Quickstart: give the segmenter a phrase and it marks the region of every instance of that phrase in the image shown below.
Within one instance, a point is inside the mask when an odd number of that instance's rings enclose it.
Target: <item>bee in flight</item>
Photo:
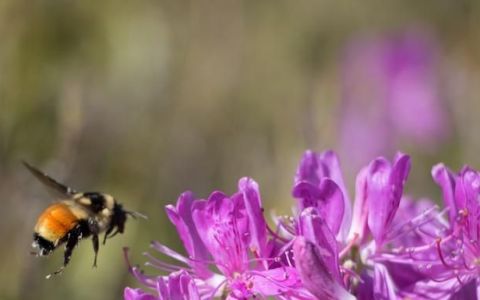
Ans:
[[[41,214],[34,228],[32,247],[38,251],[32,253],[37,256],[47,256],[60,246],[65,243],[64,261],[62,266],[54,272],[46,276],[47,280],[53,275],[60,274],[69,263],[73,250],[81,239],[92,236],[94,255],[93,267],[96,267],[99,244],[99,234],[105,232],[103,242],[119,233],[123,234],[127,216],[147,218],[140,213],[126,210],[110,195],[96,192],[78,192],[58,182],[44,173],[27,163],[23,162],[26,167],[55,197],[58,201],[45,209]]]

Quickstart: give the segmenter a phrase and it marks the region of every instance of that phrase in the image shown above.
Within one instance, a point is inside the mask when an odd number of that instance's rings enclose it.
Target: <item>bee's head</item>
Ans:
[[[127,216],[130,216],[134,218],[141,217],[146,219],[146,216],[137,212],[125,210],[123,209],[122,205],[115,201],[113,211],[111,218],[110,224],[105,234],[104,242],[105,244],[106,239],[114,236],[118,233],[124,233],[125,224],[127,220]]]
[[[127,213],[123,208],[121,204],[117,203],[115,203],[113,211],[113,213],[111,221],[111,226],[115,227],[115,228],[119,233],[123,233],[124,231],[125,225],[127,218]]]

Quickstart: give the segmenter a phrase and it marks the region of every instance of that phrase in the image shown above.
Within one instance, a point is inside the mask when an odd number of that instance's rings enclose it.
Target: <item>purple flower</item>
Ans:
[[[186,250],[192,260],[192,266],[200,277],[207,278],[213,274],[208,269],[207,265],[203,262],[208,260],[210,258],[209,253],[205,246],[202,242],[192,217],[192,207],[194,200],[193,194],[190,192],[184,192],[178,199],[176,206],[171,205],[167,205],[165,209],[170,220],[174,224]]]
[[[328,275],[330,288],[332,280],[345,291],[358,284],[363,267],[368,264],[378,269],[383,278],[390,278],[383,266],[376,266],[376,259],[381,256],[382,245],[386,243],[395,245],[394,241],[404,234],[407,228],[416,228],[426,218],[415,219],[417,216],[408,216],[407,223],[392,227],[395,215],[399,207],[404,187],[410,168],[410,157],[399,152],[392,163],[383,158],[377,158],[366,167],[361,170],[357,178],[354,212],[345,214],[342,208],[347,207],[350,211],[350,203],[345,201],[348,197],[336,156],[332,152],[328,151],[322,154],[306,151],[298,167],[293,194],[299,201],[300,215],[295,219],[291,219],[292,224],[280,221],[278,226],[286,231],[286,239],[293,239],[297,236],[303,236],[315,246],[316,252],[315,261],[321,262],[323,272],[317,275],[323,278]],[[331,293],[327,288],[316,283],[312,285],[318,290],[311,292],[317,295],[321,293]],[[301,273],[309,270],[313,273],[312,268],[300,269],[297,264],[297,269],[302,277],[304,285],[309,289],[305,282],[306,275]],[[376,251],[369,237],[370,232],[375,241]],[[350,234],[339,234],[341,226],[346,226],[342,229]],[[372,273],[372,284],[377,277]],[[364,289],[363,285],[359,285],[359,290]]]
[[[421,299],[429,299],[436,298],[440,299],[477,298],[476,286],[478,281],[480,252],[478,231],[479,227],[478,220],[480,213],[480,178],[479,173],[469,167],[465,167],[456,175],[442,164],[434,166],[432,172],[433,178],[440,186],[443,192],[446,209],[435,214],[435,207],[427,208],[430,204],[424,201],[416,203],[417,208],[412,209],[413,203],[407,203],[410,208],[404,207],[403,211],[412,214],[418,213],[418,216],[403,224],[403,230],[391,230],[401,237],[394,242],[395,248],[388,254],[384,252],[373,258],[378,261],[384,261],[388,266],[392,280],[396,282],[400,289],[397,293],[403,297],[413,297]],[[419,214],[418,209],[419,205],[424,205],[424,212]],[[409,226],[416,230],[408,230]],[[396,224],[402,224],[399,219]],[[448,214],[448,218],[443,217]]]
[[[355,192],[355,201],[353,209],[352,222],[350,232],[348,238],[351,239],[357,238],[362,242],[368,233],[368,228],[367,224],[368,218],[368,213],[367,190],[367,184],[368,168],[364,166],[358,174],[356,179]]]
[[[357,177],[356,188],[356,193],[352,225],[349,237],[351,239],[356,235],[359,240],[363,241],[369,229],[375,240],[378,248],[381,247],[393,221],[396,212],[399,206],[403,191],[403,187],[407,179],[410,167],[410,157],[399,152],[392,163],[381,157],[374,160],[366,167],[361,170]]]
[[[316,245],[321,249],[319,259],[321,259],[323,264],[331,279],[341,282],[341,278],[340,273],[337,241],[336,240],[328,225],[318,213],[315,208],[308,208],[304,210],[299,218],[299,235],[306,238],[309,241]]]
[[[399,206],[403,191],[403,187],[407,179],[410,168],[410,160],[409,156],[399,153],[392,164],[383,158],[379,158],[373,161],[369,166],[366,184],[366,194],[368,205],[368,226],[376,242],[377,247],[381,247],[397,210]]]
[[[439,93],[440,87],[437,59],[438,47],[433,38],[425,32],[417,29],[379,37],[358,37],[347,46],[342,63],[342,100],[340,110],[340,146],[351,171],[356,170],[370,159],[383,154],[392,154],[400,143],[415,144],[428,151],[436,148],[449,134],[449,122],[445,105]]]
[[[336,239],[327,223],[314,207],[310,207],[303,210],[299,218],[298,226],[299,236],[294,239],[293,246],[293,252],[295,260],[295,265],[298,272],[306,289],[318,298],[323,299],[348,299],[353,297],[347,291],[344,285],[343,279],[341,275],[338,252],[338,248]]]
[[[450,222],[454,223],[458,211],[455,198],[455,189],[456,175],[454,174],[447,168],[443,164],[439,164],[434,166],[432,170],[432,176],[434,180],[441,188],[443,193],[443,197],[445,204],[449,209],[448,213]]]
[[[317,244],[313,243],[302,237],[297,237],[293,245],[293,250],[296,266],[302,280],[304,287],[313,295],[318,299],[355,299],[351,294],[350,295],[338,280],[333,276],[322,256],[321,249],[318,248]]]
[[[157,288],[159,292],[160,299],[170,300],[200,300],[199,293],[193,279],[187,272],[182,270],[171,274],[167,277],[161,277],[157,282]]]
[[[271,246],[267,238],[267,226],[264,218],[258,186],[256,182],[249,178],[242,178],[239,182],[239,191],[230,197],[221,192],[214,192],[205,200],[194,199],[192,194],[188,192],[181,195],[175,207],[167,206],[167,213],[175,226],[190,257],[184,256],[156,242],[151,245],[156,250],[179,261],[184,266],[179,266],[167,264],[147,254],[150,259],[149,265],[171,272],[181,269],[191,275],[201,299],[222,295],[226,295],[228,299],[242,299],[256,296],[293,295],[306,293],[301,291],[300,280],[294,267],[290,265],[279,266],[275,267],[275,258],[269,256]],[[132,273],[143,283],[150,287],[154,287],[159,281],[158,277],[151,278],[144,275],[136,268],[131,268]],[[216,269],[220,272],[210,271]]]
[[[442,164],[439,164],[433,167],[432,174],[435,180],[440,186],[442,190],[445,205],[448,211],[449,219],[449,226],[443,230],[443,234],[438,236],[433,243],[432,250],[436,252],[438,260],[434,266],[437,266],[435,280],[444,282],[451,281],[451,283],[459,293],[464,293],[463,288],[469,285],[472,281],[476,282],[480,271],[480,179],[480,173],[470,167],[466,166],[456,175]]]
[[[332,151],[328,151],[318,154],[311,151],[306,151],[299,165],[295,179],[295,185],[293,189],[293,196],[299,200],[299,210],[309,207],[314,207],[318,208],[321,214],[331,228],[335,235],[339,235],[340,239],[344,239],[348,233],[351,222],[351,205],[340,168],[338,160],[336,156]]]
[[[443,192],[444,200],[445,204],[449,211],[449,220],[453,228],[462,229],[462,232],[471,240],[478,240],[480,237],[480,205],[479,201],[480,191],[480,173],[467,166],[466,166],[456,175],[442,164],[439,164],[433,167],[432,174],[435,180],[440,186]]]
[[[124,299],[127,300],[194,300],[200,300],[199,291],[198,293],[197,287],[194,283],[192,277],[186,272],[184,270],[172,273],[168,276],[161,276],[154,279],[156,285],[152,288],[156,290],[157,296],[147,293],[140,289],[132,289],[127,287],[124,292]]]
[[[155,300],[159,298],[157,297],[156,297],[148,293],[147,293],[140,289],[134,289],[126,287],[124,291],[124,299],[127,300]]]
[[[374,264],[374,270],[373,289],[374,299],[382,300],[394,299],[398,298],[396,296],[395,286],[389,274],[387,269],[384,265],[380,264]]]
[[[297,200],[297,211],[293,216],[277,217],[274,228],[270,228],[264,218],[258,184],[248,177],[239,180],[238,191],[230,196],[216,190],[206,199],[195,199],[191,192],[182,193],[175,206],[167,206],[167,215],[176,227],[188,255],[184,256],[157,242],[152,242],[152,249],[179,262],[175,264],[167,263],[147,253],[147,265],[165,271],[166,275],[146,275],[128,262],[130,271],[148,290],[125,288],[124,299],[234,299],[267,298],[288,300],[345,299],[477,299],[480,269],[480,173],[469,167],[464,167],[457,175],[441,164],[433,168],[432,175],[441,188],[446,208],[442,211],[426,197],[416,201],[402,193],[410,170],[410,157],[399,152],[391,162],[380,156],[361,169],[357,176],[353,214],[351,214],[349,199],[336,155],[329,151],[319,154],[307,150],[299,164],[292,193]]]

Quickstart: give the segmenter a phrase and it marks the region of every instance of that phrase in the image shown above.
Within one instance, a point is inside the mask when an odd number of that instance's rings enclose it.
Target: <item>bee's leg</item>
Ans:
[[[56,275],[61,274],[70,261],[72,253],[74,249],[82,238],[84,233],[89,232],[85,230],[87,230],[88,226],[85,222],[81,222],[75,226],[67,235],[64,256],[64,262],[62,267],[61,267],[56,271],[46,276],[47,280],[48,279],[54,275]]]
[[[115,226],[109,226],[109,227],[105,233],[103,241],[104,246],[106,242],[106,240],[109,234],[113,231],[114,227]]]
[[[99,248],[99,239],[97,234],[93,234],[92,238],[94,253],[95,253],[93,267],[96,268],[97,264],[97,256]]]
[[[94,258],[93,267],[95,268],[97,265],[97,257],[99,249],[99,240],[98,235],[100,231],[100,229],[96,220],[92,218],[91,217],[88,221],[89,231],[92,235],[92,239],[94,254]]]

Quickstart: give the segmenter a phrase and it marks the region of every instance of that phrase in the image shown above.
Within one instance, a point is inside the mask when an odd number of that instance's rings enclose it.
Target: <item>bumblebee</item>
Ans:
[[[23,162],[26,167],[49,191],[58,201],[46,208],[39,217],[34,229],[32,246],[36,251],[31,253],[37,256],[48,256],[57,248],[65,243],[65,248],[63,265],[56,271],[46,276],[47,279],[62,272],[69,263],[73,251],[81,239],[91,237],[94,251],[93,267],[96,267],[99,247],[99,234],[105,232],[103,242],[119,233],[123,234],[127,216],[147,218],[140,213],[126,210],[111,195],[95,192],[78,192],[73,189],[58,182],[44,173],[27,163]]]

